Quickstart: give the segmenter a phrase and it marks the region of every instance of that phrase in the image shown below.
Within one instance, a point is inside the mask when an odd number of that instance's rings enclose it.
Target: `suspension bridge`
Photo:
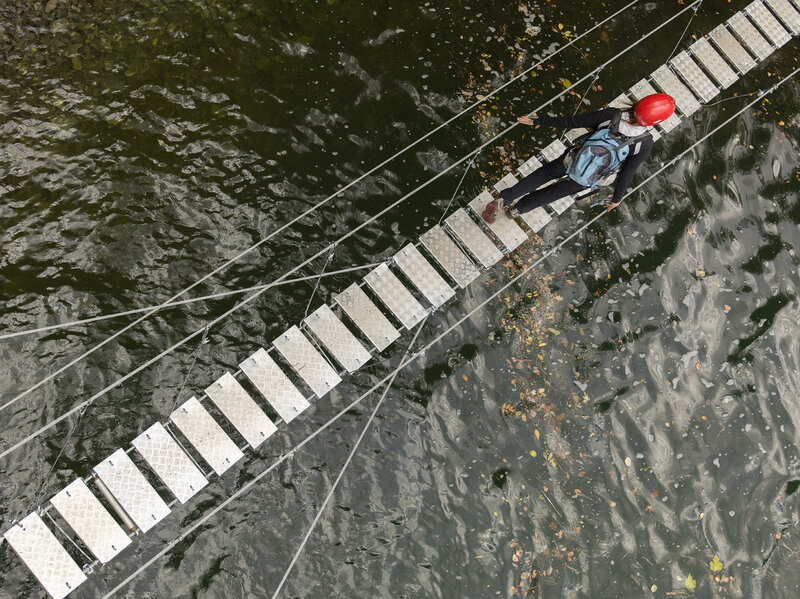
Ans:
[[[349,268],[345,272],[370,271],[261,349],[242,359],[237,371],[221,373],[213,383],[176,407],[164,422],[153,422],[126,447],[120,447],[43,503],[37,498],[31,512],[14,521],[2,536],[51,597],[59,599],[70,594],[93,574],[95,566],[108,563],[170,515],[175,505],[190,502],[204,488],[231,470],[249,451],[256,450],[283,426],[288,426],[316,401],[396,342],[408,330],[416,333],[399,366],[295,447],[299,449],[368,396],[383,387],[385,395],[398,373],[504,290],[605,215],[596,214],[479,305],[419,349],[412,346],[427,318],[562,214],[574,207],[577,197],[568,197],[514,219],[500,218],[488,225],[479,215],[494,196],[488,189],[454,211],[383,263]],[[659,90],[674,96],[678,112],[650,132],[657,139],[671,131],[800,33],[800,0],[756,0],[667,61],[608,104],[621,108]],[[78,419],[98,398],[177,347],[208,332],[206,326],[60,416],[1,451],[0,458],[19,450],[60,422],[76,415]],[[106,595],[112,596],[237,497],[246,492],[292,454],[280,458],[176,538]],[[555,140],[493,186],[498,192],[564,152],[568,144],[586,131],[576,129]],[[797,70],[757,94],[757,98],[636,186],[634,192],[794,76]],[[698,9],[703,0],[696,0],[536,110],[541,110],[582,82],[595,79],[603,68],[680,16]],[[120,331],[128,329],[163,307],[192,300],[178,300],[186,292],[309,213],[296,218],[162,304],[138,311],[146,314]],[[331,250],[326,248],[271,283],[246,290],[254,293],[210,324],[214,324],[277,284],[297,281],[289,275]],[[165,500],[130,456],[134,452],[172,495]],[[515,123],[438,175],[464,163],[491,142],[511,131]],[[80,357],[6,403],[7,407],[76,362]],[[276,597],[312,530],[308,532],[275,593]],[[636,4],[636,0],[571,42],[575,41]],[[373,220],[417,192],[422,185],[379,213]],[[6,335],[2,338],[51,330],[52,326]],[[461,115],[457,115],[400,152],[405,151]],[[314,207],[311,212],[349,187],[352,182]],[[397,153],[358,179],[364,178],[396,157]],[[225,417],[222,423],[211,414],[218,411]],[[254,397],[246,390],[244,383],[258,392]],[[264,408],[266,404],[277,417],[272,419]],[[345,235],[356,234],[366,222]]]

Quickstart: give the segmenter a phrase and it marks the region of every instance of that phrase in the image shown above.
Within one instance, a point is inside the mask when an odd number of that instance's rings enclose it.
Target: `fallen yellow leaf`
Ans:
[[[696,588],[697,584],[695,580],[692,576],[691,574],[688,574],[685,583],[686,588],[691,590]]]

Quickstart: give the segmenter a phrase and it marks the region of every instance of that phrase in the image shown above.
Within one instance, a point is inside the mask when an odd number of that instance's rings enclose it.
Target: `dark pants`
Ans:
[[[516,199],[521,198],[515,207],[522,213],[526,213],[539,207],[544,206],[561,198],[586,189],[586,188],[566,176],[566,168],[564,164],[564,156],[563,156],[545,164],[540,168],[525,177],[515,185],[500,192],[500,196],[506,205],[511,205]],[[536,189],[555,179],[562,179],[541,189]]]

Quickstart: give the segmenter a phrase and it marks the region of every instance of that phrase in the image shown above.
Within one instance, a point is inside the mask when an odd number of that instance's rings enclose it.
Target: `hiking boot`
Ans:
[[[497,202],[492,201],[487,205],[482,213],[482,217],[484,221],[491,224],[495,222],[498,206]]]
[[[510,188],[506,188],[498,193],[500,199],[505,207],[510,207],[514,200],[512,197],[512,193]]]

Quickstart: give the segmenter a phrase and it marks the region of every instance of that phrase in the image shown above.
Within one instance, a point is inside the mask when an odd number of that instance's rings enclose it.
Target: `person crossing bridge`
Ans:
[[[587,189],[609,184],[616,179],[613,197],[605,202],[608,209],[616,208],[631,182],[635,173],[652,149],[654,141],[647,128],[668,119],[675,112],[675,100],[667,94],[659,93],[644,97],[628,110],[612,108],[566,117],[519,117],[518,121],[523,124],[537,127],[541,125],[566,128],[586,127],[590,131],[580,137],[558,158],[544,165],[521,180],[515,185],[499,192],[500,201],[488,204],[482,216],[489,223],[494,222],[501,202],[508,217],[512,218],[553,202],[561,198]]]

